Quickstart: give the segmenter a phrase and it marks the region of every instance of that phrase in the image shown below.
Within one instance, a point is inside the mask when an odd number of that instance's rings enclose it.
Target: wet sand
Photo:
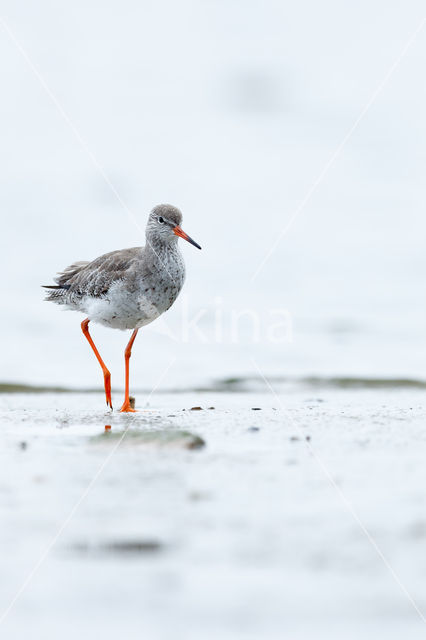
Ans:
[[[426,612],[426,442],[424,392],[420,389],[332,389],[327,387],[283,393],[201,392],[156,395],[151,398],[149,410],[132,416],[104,411],[101,393],[0,393],[1,452],[0,457],[1,552],[0,610],[5,611],[34,568],[38,567],[0,626],[1,638],[20,639],[37,630],[37,637],[49,639],[99,636],[103,638],[326,638],[424,638],[425,627],[413,605],[365,533],[364,526],[420,609]],[[136,401],[140,408],[144,398],[139,394]]]

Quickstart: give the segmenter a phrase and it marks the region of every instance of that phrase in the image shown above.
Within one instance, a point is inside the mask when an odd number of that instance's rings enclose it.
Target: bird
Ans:
[[[182,230],[182,212],[171,204],[161,204],[154,207],[149,215],[145,232],[146,246],[116,250],[102,255],[92,261],[78,261],[67,267],[54,278],[55,285],[41,285],[49,291],[45,300],[64,306],[68,309],[82,312],[87,316],[81,323],[82,332],[89,343],[102,369],[107,406],[112,410],[111,387],[111,375],[92,339],[89,329],[89,322],[98,323],[107,327],[133,331],[125,350],[125,396],[120,412],[134,412],[129,395],[129,364],[132,348],[139,329],[151,323],[171,307],[179,295],[185,280],[185,264],[177,242],[180,237],[200,250],[201,246]]]

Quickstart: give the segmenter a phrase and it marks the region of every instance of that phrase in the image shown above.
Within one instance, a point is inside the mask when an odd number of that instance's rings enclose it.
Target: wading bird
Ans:
[[[103,255],[90,262],[82,261],[73,263],[55,278],[56,285],[44,286],[50,290],[45,299],[88,315],[81,325],[82,331],[89,343],[103,371],[107,405],[112,409],[111,392],[111,376],[90,335],[88,325],[92,321],[114,329],[134,330],[125,350],[125,397],[120,412],[133,412],[129,398],[129,362],[133,344],[139,329],[153,321],[170,308],[179,294],[185,279],[185,266],[178,244],[178,237],[183,238],[199,249],[202,248],[181,229],[182,215],[179,209],[171,205],[163,204],[155,207],[150,213],[146,229],[146,246],[113,251]]]

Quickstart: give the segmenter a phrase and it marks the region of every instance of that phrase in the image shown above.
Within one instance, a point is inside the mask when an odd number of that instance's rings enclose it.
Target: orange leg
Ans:
[[[125,350],[125,397],[124,402],[119,412],[136,412],[130,405],[129,394],[129,362],[131,355],[131,350],[139,329],[135,329],[133,332],[128,344]]]
[[[104,377],[104,383],[106,398],[106,403],[112,410],[111,389],[110,373],[102,359],[91,337],[89,332],[88,327],[90,321],[87,317],[81,324],[81,327],[84,335],[92,348],[95,355],[102,369]]]

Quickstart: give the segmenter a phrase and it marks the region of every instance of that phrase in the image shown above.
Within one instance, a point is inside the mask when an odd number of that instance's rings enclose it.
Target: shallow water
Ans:
[[[77,629],[86,635],[169,638],[279,638],[284,631],[293,638],[354,638],[375,636],[423,638],[424,625],[357,522],[358,517],[420,608],[426,609],[424,582],[425,497],[426,413],[421,390],[396,389],[390,398],[387,390],[322,390],[319,394],[295,389],[289,394],[204,392],[157,395],[146,408],[142,395],[135,399],[142,412],[129,416],[103,411],[103,394],[1,394],[2,450],[0,454],[1,558],[0,606],[5,609],[46,550],[47,554],[0,628],[6,640],[21,638],[33,624],[44,638],[74,638]],[[205,443],[201,448],[187,447],[195,436]]]
[[[3,213],[1,262],[0,367],[0,612],[25,587],[0,628],[1,638],[19,640],[34,633],[46,640],[99,636],[105,639],[337,639],[424,637],[424,626],[401,584],[425,612],[425,429],[425,225],[424,150],[426,146],[425,32],[405,48],[424,15],[424,3],[414,0],[392,7],[383,0],[356,3],[263,1],[123,3],[4,2],[2,14],[13,35],[0,37],[1,102],[0,209]],[[81,317],[45,303],[40,285],[50,283],[56,272],[76,260],[91,259],[113,249],[143,244],[147,212],[160,201],[182,207],[186,230],[204,249],[200,252],[183,245],[188,279],[180,299],[163,318],[138,334],[131,362],[131,388],[141,413],[127,417],[105,410],[100,369],[80,331]],[[403,57],[304,208],[254,281],[253,274],[403,50]],[[114,405],[122,401],[125,334],[93,326],[93,338],[111,371]],[[21,54],[21,46],[73,124],[68,125]],[[279,341],[270,339],[277,312],[287,312]],[[399,585],[366,535],[366,530],[395,572]],[[130,215],[104,181],[103,171],[129,209]]]

